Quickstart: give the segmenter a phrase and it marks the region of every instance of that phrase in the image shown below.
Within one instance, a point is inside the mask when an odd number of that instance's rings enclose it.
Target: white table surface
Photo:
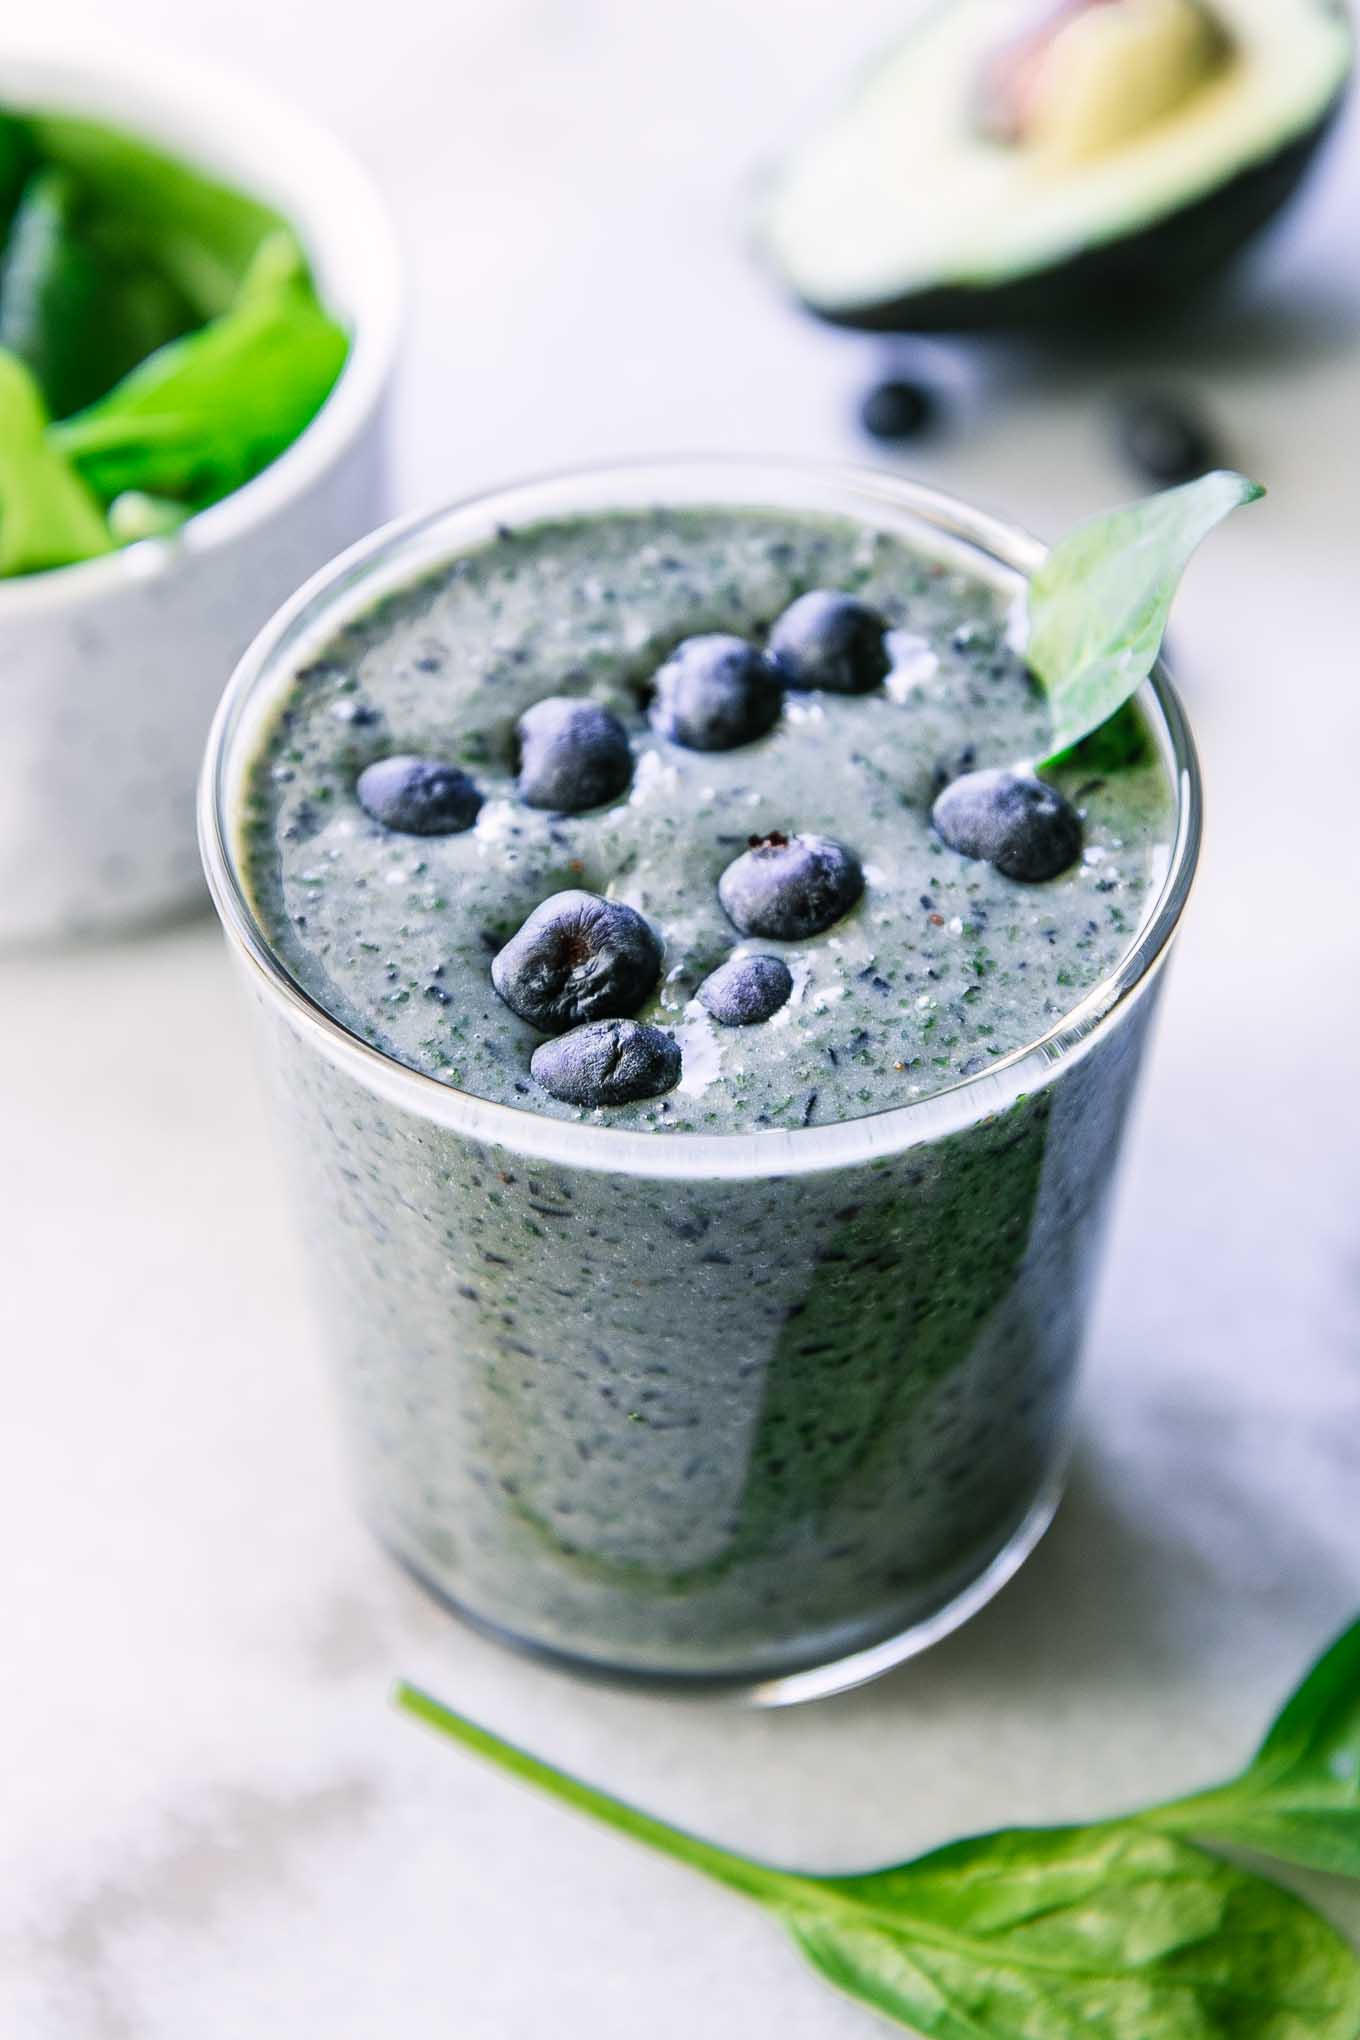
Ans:
[[[1272,498],[1213,541],[1183,595],[1176,640],[1211,784],[1211,843],[1130,1154],[1090,1356],[1078,1477],[1056,1527],[1017,1582],[960,1636],[866,1692],[772,1717],[591,1690],[505,1655],[436,1614],[371,1548],[347,1504],[326,1389],[233,983],[206,919],[139,942],[9,962],[0,971],[4,1166],[0,1173],[0,1554],[0,2032],[27,2040],[527,2040],[556,2035],[866,2040],[876,2022],[816,1982],[755,1912],[527,1794],[395,1716],[384,1695],[399,1672],[654,1808],[770,1857],[839,1868],[902,1855],[980,1826],[1091,1815],[1207,1780],[1237,1763],[1304,1659],[1360,1606],[1356,1001],[1360,362],[1359,137],[1353,125],[1244,300],[1211,334],[1169,346],[1161,368],[1213,393],[1236,460],[1272,484]],[[412,334],[396,424],[398,501],[413,506],[524,470],[621,449],[731,447],[859,456],[850,410],[879,353],[790,313],[749,265],[739,238],[741,180],[901,9],[883,0],[383,0],[119,0],[120,24],[273,81],[332,122],[371,163],[400,221],[412,268]],[[912,457],[918,472],[1048,531],[1131,490],[1104,426],[1109,378],[1069,361],[943,357],[960,382],[958,429]]]

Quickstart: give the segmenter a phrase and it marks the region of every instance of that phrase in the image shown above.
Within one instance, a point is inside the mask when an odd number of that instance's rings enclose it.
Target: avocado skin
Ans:
[[[992,284],[943,285],[890,300],[831,310],[803,299],[804,307],[829,324],[856,330],[905,333],[1014,331],[1093,335],[1156,320],[1206,292],[1250,242],[1295,195],[1337,119],[1348,94],[1344,87],[1311,129],[1194,202],[1120,239],[1085,248],[1054,264]]]

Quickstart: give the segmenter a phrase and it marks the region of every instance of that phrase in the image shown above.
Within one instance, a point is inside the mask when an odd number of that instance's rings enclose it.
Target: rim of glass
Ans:
[[[1045,556],[1046,546],[1024,530],[921,483],[869,468],[712,454],[642,459],[557,471],[469,495],[437,510],[396,519],[359,542],[307,581],[258,634],[227,685],[211,729],[199,790],[200,842],[209,888],[231,944],[268,1000],[326,1059],[387,1101],[465,1137],[559,1165],[655,1177],[772,1177],[875,1161],[990,1118],[1046,1084],[1108,1033],[1156,974],[1176,930],[1195,875],[1202,830],[1202,788],[1195,746],[1181,702],[1162,661],[1137,697],[1163,755],[1176,802],[1175,836],[1158,898],[1117,966],[1039,1039],[939,1092],[859,1118],[809,1128],[745,1130],[719,1134],[624,1130],[481,1099],[395,1060],[342,1025],[291,976],[255,913],[236,850],[237,795],[293,673],[347,621],[494,535],[498,526],[613,510],[712,506],[840,515],[913,537],[937,555],[1020,585]]]

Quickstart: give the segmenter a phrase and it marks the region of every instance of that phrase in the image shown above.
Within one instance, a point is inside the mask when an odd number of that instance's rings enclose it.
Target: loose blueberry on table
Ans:
[[[900,441],[917,436],[929,428],[935,419],[936,401],[929,388],[919,382],[892,376],[876,384],[865,394],[860,407],[860,421],[864,431],[872,437],[887,442]]]
[[[1186,483],[1224,464],[1212,427],[1183,402],[1172,396],[1146,391],[1125,400],[1117,413],[1117,432],[1122,451],[1136,472],[1157,484],[1166,486]]]

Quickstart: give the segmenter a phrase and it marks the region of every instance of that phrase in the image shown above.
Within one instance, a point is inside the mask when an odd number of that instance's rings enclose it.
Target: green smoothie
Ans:
[[[481,508],[375,554],[374,584],[351,567],[238,685],[219,770],[238,933],[256,963],[269,1052],[368,1512],[383,1541],[442,1598],[513,1641],[615,1673],[730,1682],[852,1677],[904,1653],[991,1592],[1048,1520],[1062,1472],[1075,1364],[1108,1187],[1158,980],[1143,964],[1112,982],[1160,913],[1180,823],[1169,730],[1153,700],[1036,781],[1026,762],[1046,752],[1047,707],[1017,645],[1023,579],[924,500],[801,504],[741,490],[739,472],[715,478],[712,503],[651,497],[627,474],[578,511],[510,495],[493,530]]]

